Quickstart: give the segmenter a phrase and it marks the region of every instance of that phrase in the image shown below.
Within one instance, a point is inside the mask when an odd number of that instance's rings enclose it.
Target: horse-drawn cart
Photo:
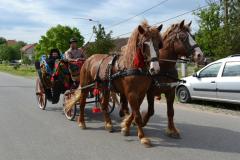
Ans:
[[[35,89],[37,102],[40,109],[45,110],[48,101],[54,104],[59,103],[60,95],[63,94],[63,111],[65,115],[68,120],[74,120],[77,114],[77,106],[79,106],[79,103],[76,103],[74,107],[70,110],[66,112],[65,105],[67,100],[74,96],[74,92],[78,89],[80,73],[81,66],[83,65],[84,61],[67,61],[62,59],[55,62],[54,70],[50,68],[47,62],[46,56],[42,56],[40,61],[35,63],[35,67],[38,75],[36,79],[36,87]],[[88,99],[90,100],[85,103],[93,103],[96,105],[92,107],[92,112],[97,112],[101,111],[101,107],[102,93],[98,89],[95,84],[86,87],[91,88],[91,92],[89,94]],[[110,101],[108,107],[108,112],[112,113],[115,107],[115,103],[114,99],[110,97]]]

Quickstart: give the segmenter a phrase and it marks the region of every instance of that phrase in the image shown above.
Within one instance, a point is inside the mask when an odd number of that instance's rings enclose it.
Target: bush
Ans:
[[[16,64],[12,67],[16,70],[19,69],[21,65],[22,64]]]
[[[31,64],[31,60],[26,56],[23,56],[22,61],[23,65],[24,64],[30,65]]]

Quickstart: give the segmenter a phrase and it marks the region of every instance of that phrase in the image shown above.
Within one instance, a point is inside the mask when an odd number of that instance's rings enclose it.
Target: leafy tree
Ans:
[[[37,56],[36,54],[35,59],[39,59],[39,57],[43,54],[48,54],[52,48],[58,48],[61,52],[65,52],[69,47],[69,42],[70,38],[74,37],[78,39],[78,45],[81,46],[82,46],[84,42],[84,38],[81,35],[78,29],[74,27],[75,28],[71,28],[68,26],[57,25],[56,27],[53,27],[46,32],[46,35],[42,36],[41,37],[41,38],[35,49],[35,51],[37,52]]]
[[[9,61],[17,59],[21,58],[20,57],[20,51],[15,48],[12,46],[8,46],[5,44],[1,45],[0,46],[0,59],[3,60]]]
[[[202,9],[202,10],[194,14],[197,15],[199,18],[199,30],[196,34],[196,40],[205,54],[206,55],[212,57],[214,57],[216,53],[217,51],[218,53],[219,42],[218,44],[220,34],[221,32],[221,27],[220,6],[216,4],[212,3],[209,8]]]
[[[5,44],[7,41],[4,37],[0,37],[0,45]]]
[[[22,58],[22,62],[23,64],[27,64],[30,65],[31,64],[31,60],[26,56],[23,56]]]
[[[196,15],[199,17],[199,30],[196,34],[196,40],[206,55],[211,57],[220,58],[224,57],[228,55],[240,52],[240,45],[238,44],[240,39],[240,4],[239,0],[233,0],[229,1],[227,0],[223,0],[220,4],[214,3],[209,2],[210,4],[209,8],[206,8],[194,13]]]
[[[239,53],[240,51],[240,47],[239,43],[240,37],[240,1],[238,0],[234,0],[228,1],[230,0],[224,0],[227,2],[225,2],[227,6],[225,6],[228,12],[228,18],[227,16],[228,26],[228,31],[229,31],[228,35],[230,35],[230,39],[229,40],[231,44],[231,49],[232,53]]]
[[[96,27],[95,25],[93,28],[93,32],[96,36],[95,41],[89,45],[89,47],[87,49],[87,54],[90,55],[98,53],[101,54],[107,54],[111,51],[110,50],[114,48],[115,46],[111,37],[112,33],[112,31],[111,31],[108,33],[106,33],[104,27],[100,24]]]

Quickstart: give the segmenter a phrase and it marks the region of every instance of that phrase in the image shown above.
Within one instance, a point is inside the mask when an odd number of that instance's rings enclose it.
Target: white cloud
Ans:
[[[66,25],[78,27],[87,40],[89,39],[90,35],[85,35],[92,32],[92,27],[95,23],[82,20],[71,19],[77,16],[90,18],[98,20],[106,27],[121,21],[134,15],[160,2],[160,0],[153,0],[149,1],[143,0],[123,0],[119,1],[113,0],[106,0],[98,1],[97,5],[90,1],[76,1],[75,3],[65,0],[64,1],[54,0],[49,1],[45,0],[38,1],[36,0],[0,0],[0,10],[0,14],[4,14],[1,10],[4,10],[16,16],[14,17],[7,17],[10,15],[1,15],[0,20],[10,19],[14,22],[14,19],[21,19],[24,21],[34,22],[35,24],[33,27],[31,24],[23,26],[11,26],[11,31],[6,28],[2,28],[0,23],[0,36],[4,36],[7,38],[22,40],[29,42],[37,42],[40,38],[49,28],[58,24]],[[182,1],[183,5],[181,6],[174,6],[174,3],[179,4],[179,1],[175,0],[169,0],[168,2],[146,13],[118,26],[109,29],[106,31],[113,30],[113,36],[132,31],[144,18],[148,19],[149,23],[152,24],[177,15],[199,6],[199,4],[205,2],[204,0],[199,0],[195,1],[189,0]],[[172,23],[185,19],[188,21],[193,20],[194,22],[194,17],[190,14],[164,23],[164,30]],[[58,9],[54,8],[54,6],[61,6],[62,11]],[[197,26],[196,21],[193,25],[194,31]],[[75,5],[79,3],[79,7]],[[86,3],[88,3],[88,7],[86,7]],[[71,9],[71,13],[67,11]],[[35,25],[39,24],[39,26]]]

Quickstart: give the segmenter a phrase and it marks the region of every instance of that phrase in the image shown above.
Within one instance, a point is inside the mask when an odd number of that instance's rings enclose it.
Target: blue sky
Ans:
[[[92,30],[92,26],[97,24],[96,23],[78,19],[72,19],[75,17],[80,17],[91,18],[100,22],[106,27],[119,22],[157,4],[164,0],[7,0],[0,0],[0,36],[10,39],[22,40],[29,43],[38,42],[41,36],[45,34],[48,29],[58,24],[67,25],[73,27],[77,27],[84,36],[86,42],[88,39]],[[112,30],[113,32],[113,37],[133,30],[143,19],[147,19],[150,24],[153,24],[201,6],[206,5],[206,0],[168,0],[167,2],[127,22],[117,26],[107,29],[107,31]],[[191,14],[188,14],[167,22],[163,23],[164,27],[164,31],[170,24],[178,22],[185,18],[186,22],[193,20],[193,31],[198,30],[197,18]]]

